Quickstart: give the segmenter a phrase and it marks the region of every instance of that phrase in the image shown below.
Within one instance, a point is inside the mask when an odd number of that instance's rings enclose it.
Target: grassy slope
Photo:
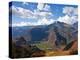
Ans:
[[[74,41],[74,42],[71,47],[67,50],[63,50],[63,48],[66,46],[62,46],[62,48],[55,51],[54,50],[50,50],[47,48],[52,48],[52,46],[47,42],[42,42],[38,44],[36,44],[37,47],[44,50],[45,52],[45,56],[59,56],[68,55],[72,55],[71,51],[72,52],[78,51],[77,50],[77,41]],[[67,47],[69,47],[68,45]],[[70,45],[70,44],[69,43],[69,45]]]
[[[47,42],[40,42],[42,43],[37,43],[35,44],[39,49],[47,51],[45,50],[49,49],[52,49],[52,46]]]

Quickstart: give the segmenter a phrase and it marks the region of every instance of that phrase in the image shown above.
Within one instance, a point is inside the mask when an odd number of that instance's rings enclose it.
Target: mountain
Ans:
[[[75,29],[72,30],[72,38],[75,39],[75,38],[78,39],[78,22],[76,22],[71,26]]]
[[[53,56],[58,55],[56,56],[61,55],[67,55],[78,54],[78,44],[77,46],[78,42],[78,22],[77,22],[72,25],[67,24],[62,22],[56,21],[58,22],[55,22],[49,25],[43,25],[35,26],[31,26],[15,27],[9,27],[10,31],[9,29],[10,36],[10,40],[12,40],[12,47],[10,52],[11,54],[10,56],[13,58],[18,58],[33,57],[37,57],[46,56],[50,56],[55,55]],[[11,35],[12,32],[12,37]]]
[[[48,26],[49,29],[52,29],[52,32],[53,30],[55,34],[53,35],[56,35],[55,38],[56,36],[55,43],[57,46],[58,47],[62,46],[60,45],[64,45],[68,44],[69,41],[70,43],[70,39],[68,38],[72,38],[68,35],[71,34],[71,30],[70,32],[71,26],[65,23],[57,21],[57,22],[54,23]]]
[[[22,36],[26,41],[30,41],[31,39],[30,32],[29,31],[33,28],[35,27],[33,26],[24,26],[22,27],[8,27],[13,29],[12,30],[10,28],[9,32],[11,30],[12,36],[13,41],[14,40],[19,40]]]
[[[41,27],[37,27],[35,28],[34,28],[30,30],[31,38],[32,41],[39,41],[45,38],[47,38],[48,34],[46,31],[47,31],[45,28]]]
[[[25,42],[26,40],[24,40],[24,38],[21,37],[20,41],[16,42],[15,40],[12,40],[12,47],[10,48],[11,50],[10,50],[10,56],[11,58],[41,57],[41,56],[45,56],[45,51],[41,50],[38,47],[35,46],[31,46],[31,45]],[[19,44],[16,44],[19,43]],[[22,40],[23,40],[23,41]]]
[[[78,29],[78,22],[75,22],[72,26],[76,29]]]
[[[34,27],[32,26],[26,26],[28,27],[24,26],[22,27],[12,27],[12,33],[13,37],[17,37],[27,35],[29,30]],[[25,33],[24,34],[24,32],[25,32]]]
[[[56,48],[54,47],[61,48],[64,44],[64,46],[68,44],[72,41],[75,39],[73,38],[77,38],[77,31],[78,31],[76,27],[77,27],[77,23],[75,23],[72,25],[67,24],[62,22],[57,21],[49,25],[43,25],[35,26],[31,26],[17,27],[13,27],[12,30],[12,35],[14,40],[20,40],[22,36],[26,41],[27,42],[33,44],[39,43],[43,43],[46,42],[54,48]]]
[[[74,54],[78,54],[78,42],[79,41],[75,40],[71,42],[67,45],[66,46],[63,50],[64,51],[69,51],[71,55],[72,54],[73,55]]]

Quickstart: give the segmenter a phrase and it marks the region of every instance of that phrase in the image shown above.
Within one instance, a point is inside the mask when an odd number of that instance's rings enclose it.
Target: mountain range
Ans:
[[[78,22],[77,22],[72,25],[67,24],[62,22],[56,21],[58,22],[55,22],[49,25],[43,25],[35,26],[31,26],[15,27],[9,27],[10,39],[12,41],[12,45],[10,53],[11,53],[11,57],[14,58],[33,57],[49,56],[54,56],[59,55],[57,56],[62,55],[69,55],[78,54]]]
[[[78,29],[78,22],[77,22],[72,25],[67,24],[62,22],[57,21],[49,25],[45,25],[35,26],[30,26],[16,27],[12,27],[12,39],[18,41],[19,43],[21,39],[19,38],[23,37],[26,41],[28,43],[33,44],[37,43],[46,42],[50,44],[51,44],[52,48],[53,47],[61,48],[62,45],[66,45],[72,41],[75,39],[73,38],[77,39]]]

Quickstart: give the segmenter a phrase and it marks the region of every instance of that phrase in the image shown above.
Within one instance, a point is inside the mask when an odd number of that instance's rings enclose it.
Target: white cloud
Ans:
[[[72,22],[71,20],[72,24],[78,21],[78,17],[76,16],[72,16],[71,18]]]
[[[36,8],[33,13],[31,10],[27,9],[26,9],[19,7],[12,6],[12,13],[21,17],[22,18],[28,18],[37,20],[37,22],[32,22],[34,23],[30,22],[22,22],[13,24],[13,26],[27,26],[31,25],[29,26],[36,25],[48,25],[54,22],[55,20],[51,19],[49,19],[46,17],[53,16],[53,15],[50,11],[50,6],[46,4],[42,3],[39,3],[37,6],[37,10]],[[77,8],[71,7],[64,7],[62,13],[66,14],[64,15],[66,16],[59,17],[57,20],[58,21],[63,22],[68,24],[72,24],[78,21],[78,15],[77,17],[78,13],[78,12]],[[40,10],[44,10],[45,11],[40,11]]]
[[[31,10],[22,8],[23,7],[18,7],[12,6],[12,13],[16,15],[21,17],[22,18],[32,18],[39,19],[41,17],[45,17],[52,16],[52,13],[50,12],[44,11],[40,11],[36,9],[36,11],[35,9],[33,13]]]
[[[27,2],[23,2],[23,5],[29,5]]]
[[[34,16],[38,17],[37,16],[41,17],[45,17],[52,16],[52,13],[50,12],[45,12],[35,11],[34,14]]]
[[[15,6],[13,6],[9,9],[12,10],[12,14],[16,14],[14,15],[18,14],[17,9]],[[10,12],[11,12],[11,11],[10,10]]]
[[[73,7],[64,7],[63,9],[63,13],[69,15],[78,15],[78,9]]]
[[[38,22],[26,22],[14,23],[13,22],[12,27],[17,27],[26,26],[30,26],[43,25],[47,25],[51,24],[55,22],[55,20],[51,19],[47,20],[49,19],[43,18],[39,20],[36,21]]]
[[[62,17],[59,17],[57,21],[63,22],[71,25],[71,24],[75,24],[73,23],[77,22],[77,18],[78,20],[77,16],[73,16],[71,17],[67,15],[66,15]]]
[[[18,9],[18,12],[21,17],[28,18],[33,16],[33,12],[27,9],[25,9],[20,7],[16,8]]]
[[[44,3],[38,3],[37,8],[39,10],[43,10],[44,6]]]
[[[27,26],[31,26],[35,25],[35,23],[27,22],[19,22],[21,23],[16,23],[12,24],[12,27],[16,27]]]
[[[46,4],[44,8],[42,9],[45,11],[50,11],[50,6]]]
[[[58,21],[63,22],[69,24],[73,24],[78,21],[78,8],[70,7],[64,7],[63,10],[63,14],[64,12],[65,16],[61,17],[58,18]]]
[[[19,26],[23,26],[28,25],[24,22],[19,22],[21,23],[16,23],[12,24],[12,27]]]
[[[59,17],[57,21],[63,22],[69,24],[71,24],[70,19],[70,18],[67,14],[66,16],[60,17]]]
[[[27,9],[26,9],[19,7],[12,6],[12,14],[14,14],[23,18],[29,18],[33,16],[33,12]]]
[[[50,12],[40,12],[40,15],[46,17],[51,16],[53,14]]]
[[[38,21],[37,23],[40,25],[48,25],[54,23],[54,20],[53,19],[49,19],[49,20],[45,18],[43,18],[43,19]]]
[[[38,3],[36,11],[37,10],[41,10],[46,11],[50,11],[50,6],[48,4],[42,3]]]
[[[78,8],[75,8],[74,10],[74,14],[77,15],[78,15]]]
[[[47,17],[54,15],[50,12],[50,6],[48,4],[42,3],[38,3],[37,7],[38,8],[34,10],[34,16],[36,16],[37,18],[41,18],[44,17],[42,18]]]
[[[22,18],[28,18],[36,20],[38,22],[26,22],[14,23],[12,24],[13,28],[15,26],[27,26],[40,25],[48,25],[54,22],[54,20],[50,18],[51,19],[46,18],[54,15],[48,10],[50,10],[50,6],[46,4],[42,4],[44,3],[40,4],[42,3],[38,4],[37,9],[33,11],[29,10],[30,9],[25,9],[21,7],[12,6],[12,13]],[[45,11],[40,11],[40,10],[44,10]],[[25,3],[24,2],[24,4],[25,4]]]

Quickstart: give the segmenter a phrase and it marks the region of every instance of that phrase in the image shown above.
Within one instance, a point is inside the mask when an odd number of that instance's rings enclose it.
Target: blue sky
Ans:
[[[77,21],[78,17],[78,10],[76,5],[68,5],[54,4],[42,3],[38,3],[24,2],[12,2],[12,4],[10,6],[10,12],[12,9],[12,25],[15,26],[21,26],[36,25],[48,25],[56,21],[59,21],[64,22],[70,24],[71,24],[72,21],[73,23]]]

